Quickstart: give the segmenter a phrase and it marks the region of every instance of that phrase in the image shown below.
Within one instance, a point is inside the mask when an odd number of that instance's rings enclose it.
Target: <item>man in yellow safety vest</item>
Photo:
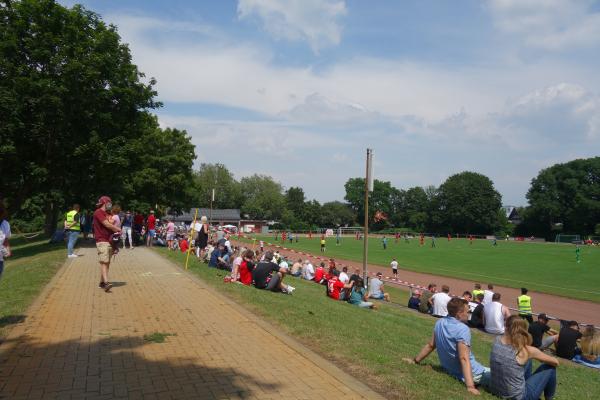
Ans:
[[[80,208],[79,204],[74,204],[71,211],[67,212],[65,216],[64,227],[67,240],[67,244],[68,258],[74,258],[79,257],[73,251],[76,243],[81,231],[80,220]]]
[[[519,316],[522,318],[527,320],[530,324],[533,323],[532,314],[531,297],[527,295],[529,289],[525,288],[521,288],[521,296],[518,296],[517,300]]]

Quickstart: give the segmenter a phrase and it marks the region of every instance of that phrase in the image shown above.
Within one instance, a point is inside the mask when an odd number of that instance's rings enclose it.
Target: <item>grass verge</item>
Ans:
[[[25,312],[31,303],[50,280],[65,261],[66,250],[62,244],[49,244],[47,238],[38,238],[29,241],[17,238],[11,241],[13,256],[5,259],[5,268],[0,283],[0,341],[7,335],[8,331],[13,324],[23,322],[26,317]]]
[[[325,290],[323,286],[293,278],[285,278],[297,289],[292,296],[267,292],[236,284],[223,283],[224,272],[209,268],[191,258],[190,271],[205,282],[252,312],[273,323],[317,353],[326,358],[388,398],[393,399],[411,398],[416,399],[457,399],[470,398],[463,385],[441,371],[438,358],[434,353],[420,366],[403,363],[402,357],[414,357],[430,337],[435,320],[394,304],[380,303],[380,309],[375,311],[360,309],[343,302],[337,302],[325,297]],[[600,393],[600,379],[597,371],[566,362],[558,368],[559,385],[556,399],[593,399]],[[473,331],[473,351],[478,361],[488,366],[492,340],[490,336]],[[170,252],[163,248],[155,250],[182,267],[186,257],[179,252]],[[394,288],[389,288],[394,301],[406,305],[407,293]],[[491,394],[483,392],[482,398],[495,398]]]

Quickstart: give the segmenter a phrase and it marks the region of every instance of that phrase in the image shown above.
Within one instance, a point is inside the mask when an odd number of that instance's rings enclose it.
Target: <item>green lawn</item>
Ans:
[[[0,342],[12,325],[22,321],[26,318],[25,312],[31,303],[54,275],[61,265],[65,262],[66,250],[63,244],[48,244],[48,239],[40,237],[31,240],[27,240],[21,237],[15,237],[11,242],[13,253],[12,257],[5,259],[5,269],[0,282]]]
[[[418,239],[412,239],[408,244],[401,240],[397,245],[390,236],[387,250],[383,250],[380,238],[369,238],[369,263],[388,267],[392,257],[397,258],[401,268],[409,270],[465,279],[483,283],[490,283],[517,288],[525,286],[532,290],[574,298],[600,302],[600,247],[582,246],[582,261],[579,265],[575,261],[575,246],[563,244],[514,242],[498,241],[498,246],[494,247],[490,241],[478,239],[471,246],[467,239],[454,239],[449,242],[444,238],[437,238],[435,248],[431,248],[431,240],[427,239],[424,246],[420,247]],[[346,236],[338,247],[335,238],[328,238],[325,256],[330,257],[358,261],[362,261],[362,242]],[[320,254],[318,238],[309,239],[304,237],[297,243],[286,242],[285,247],[309,252],[313,254]],[[272,236],[255,236],[259,240],[281,244],[274,241]]]
[[[362,309],[326,298],[323,286],[293,278],[288,278],[297,289],[292,296],[267,292],[236,284],[223,283],[224,272],[211,269],[191,258],[190,270],[204,281],[243,306],[283,329],[319,354],[325,357],[387,397],[393,399],[409,398],[418,399],[455,399],[470,398],[462,384],[441,372],[437,356],[432,355],[420,367],[402,362],[402,357],[413,357],[429,339],[435,319],[416,313],[400,306],[381,303],[380,309],[375,311]],[[600,391],[600,379],[597,371],[565,362],[558,370],[559,384],[556,399],[595,399]],[[477,359],[487,366],[492,337],[473,331],[473,349]],[[170,252],[164,249],[154,249],[182,267],[186,257],[179,252]],[[390,287],[392,297],[402,304],[406,303],[407,293]],[[483,393],[482,398],[495,398],[487,393]]]

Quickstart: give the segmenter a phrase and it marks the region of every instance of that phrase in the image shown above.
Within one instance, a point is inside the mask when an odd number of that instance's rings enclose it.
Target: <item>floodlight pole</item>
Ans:
[[[215,190],[213,187],[212,191],[210,204],[209,221],[209,227],[212,226],[212,215],[213,203],[215,199]]]
[[[365,185],[364,189],[365,191],[364,214],[363,251],[363,280],[366,286],[367,282],[367,274],[368,252],[368,233],[369,213],[368,209],[369,203],[369,191],[372,190],[372,149],[367,149],[366,168],[365,181]]]

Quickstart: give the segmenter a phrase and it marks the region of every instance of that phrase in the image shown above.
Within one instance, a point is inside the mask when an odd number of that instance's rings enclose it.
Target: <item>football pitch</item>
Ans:
[[[525,287],[531,290],[600,303],[600,248],[591,246],[581,246],[581,263],[576,263],[575,246],[567,244],[517,242],[509,241],[498,241],[495,247],[490,240],[480,239],[474,240],[472,245],[467,239],[452,239],[449,243],[446,238],[437,238],[435,248],[431,248],[431,239],[426,237],[424,245],[420,247],[418,238],[411,239],[407,244],[402,238],[397,244],[393,236],[388,238],[387,250],[383,249],[381,237],[369,237],[369,263],[388,267],[394,256],[402,269],[468,280],[485,284],[489,283],[516,288]],[[336,237],[327,238],[325,257],[362,261],[363,242],[347,236],[341,239],[341,244],[336,246]],[[308,252],[316,255],[320,254],[319,238],[314,236],[311,240],[302,235],[298,243],[287,240],[284,247]],[[273,235],[263,236],[248,236],[278,245],[284,245],[279,241],[275,241]]]

